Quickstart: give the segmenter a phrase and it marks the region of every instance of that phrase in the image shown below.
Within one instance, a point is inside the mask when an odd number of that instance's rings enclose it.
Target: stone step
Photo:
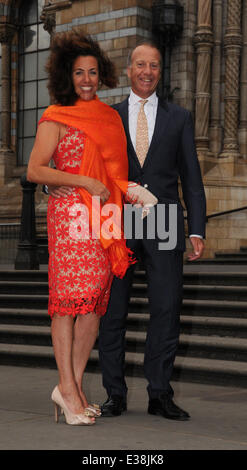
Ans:
[[[184,285],[198,284],[207,285],[214,285],[247,286],[247,272],[239,271],[234,270],[233,272],[219,271],[198,271],[187,271],[185,266],[185,268],[183,277],[184,281]],[[146,273],[143,269],[139,271],[135,271],[134,276],[134,282],[139,283],[146,283]]]
[[[209,285],[211,286],[203,285],[192,285],[184,285],[183,292],[183,299],[217,299],[228,300],[226,299],[235,300],[247,300],[247,286],[227,286]],[[145,297],[147,292],[147,283],[133,283],[131,293],[136,297]]]
[[[47,313],[47,309],[27,309],[19,307],[14,308],[0,308],[0,324],[6,324],[13,325],[11,324],[24,325],[49,326],[51,322],[49,315]]]
[[[230,301],[210,299],[183,299],[182,313],[187,315],[220,316],[230,317],[235,316],[238,318],[247,318],[247,301]],[[48,302],[48,295],[14,294],[0,294],[0,301],[1,309],[20,309],[20,306],[22,309],[41,310],[47,310]],[[149,305],[147,297],[130,297],[129,308],[132,313],[149,313]]]
[[[182,308],[182,313],[185,315],[193,315],[234,317],[239,318],[247,318],[247,301],[229,301],[209,299],[183,299]],[[143,297],[130,297],[129,308],[133,313],[149,313],[149,306],[148,299]]]
[[[219,285],[234,286],[247,286],[247,272],[208,272],[188,272],[184,273],[184,284],[187,285],[214,285],[221,286]]]
[[[207,358],[228,361],[240,361],[247,362],[247,343],[246,338],[236,338],[213,336],[202,336],[193,334],[189,335],[181,334],[179,341],[178,355],[184,356],[195,357],[199,360],[202,358]]]
[[[44,281],[0,281],[0,294],[5,294],[14,293],[15,295],[22,294],[30,294],[39,296],[40,295],[48,295],[48,283]]]
[[[41,295],[25,294],[0,294],[0,302],[1,308],[5,307],[9,308],[13,308],[22,306],[22,308],[35,309],[35,308],[42,309],[47,309],[48,301],[48,295],[40,294]]]
[[[182,311],[184,315],[197,315],[219,317],[247,318],[247,301],[242,301],[220,300],[210,299],[204,300],[206,299],[184,299],[182,306]]]
[[[209,286],[205,285],[185,285],[183,291],[183,299],[193,299],[195,298],[200,299],[229,300],[234,300],[243,301],[247,300],[247,286],[231,286],[213,285]]]
[[[228,336],[246,338],[247,336],[247,318],[242,318],[214,317],[181,315],[181,332],[188,334],[211,335]],[[0,308],[0,325],[22,325],[49,326],[50,328],[51,321],[49,315],[47,314],[47,310],[14,308]],[[149,323],[149,313],[133,313],[129,312],[127,319],[127,326],[128,330],[137,331],[146,331]]]
[[[215,272],[208,271],[202,272],[187,272],[185,268],[184,277],[184,284],[186,285],[190,284],[217,285],[226,285],[247,286],[247,272],[238,271],[230,272],[223,272],[225,271]],[[9,269],[1,270],[0,268],[0,281],[11,282],[17,281],[26,283],[35,282],[48,283],[48,274],[47,269],[39,270],[19,270]],[[134,282],[138,284],[145,283],[146,285],[146,272],[143,270],[136,270],[134,274]]]
[[[225,258],[234,257],[238,259],[239,258],[247,258],[247,254],[245,250],[236,251],[232,251],[228,250],[230,251],[221,251],[215,252],[215,257],[218,258]]]
[[[245,338],[236,338],[213,336],[201,336],[192,334],[188,335],[184,334],[180,334],[178,351],[176,355],[195,357],[199,358],[222,359],[226,360],[247,361],[247,342]],[[126,346],[128,351],[135,351],[144,353],[145,348],[146,336],[146,332],[136,332],[128,331],[126,334]]]
[[[16,281],[35,282],[33,281],[40,282],[48,282],[48,274],[47,269],[45,270],[25,270],[4,269],[0,270],[0,281]]]
[[[22,344],[40,346],[52,346],[51,337],[51,331],[49,326],[17,325],[0,325],[0,343],[18,344]]]
[[[200,383],[208,383],[218,385],[245,387],[247,386],[247,364],[244,362],[217,360],[199,358],[183,357],[177,356],[175,362],[172,380],[176,380]],[[9,365],[33,367],[56,368],[56,365],[53,352],[53,348],[48,346],[36,346],[18,345],[0,344],[0,365]],[[144,377],[144,372],[143,363],[144,357],[142,353],[132,352],[126,352],[126,375]],[[87,371],[94,372],[100,372],[98,357],[98,352],[93,349],[87,367]]]
[[[198,265],[201,264],[216,264],[214,265],[221,264],[233,264],[238,265],[247,264],[247,256],[238,257],[232,256],[230,257],[224,256],[221,257],[215,258],[208,258],[210,259],[205,258],[197,260],[196,262]]]
[[[181,315],[180,320],[180,333],[202,335],[206,336],[213,335],[243,338],[247,338],[247,318],[231,318],[211,317],[189,316]],[[127,323],[127,329],[134,331],[146,331],[149,323],[149,314],[145,314],[137,313],[139,314],[129,313]]]
[[[239,286],[212,285],[192,284],[184,285],[183,294],[184,299],[205,299],[240,300],[247,300],[247,287],[243,285]],[[11,295],[31,295],[32,297],[36,295],[39,297],[48,296],[48,283],[43,281],[0,281],[0,294]],[[141,283],[133,283],[131,291],[133,297],[147,297],[147,284],[143,282]]]
[[[213,336],[201,336],[193,334],[181,334],[179,341],[178,355],[184,355],[192,357],[218,359],[242,361],[247,361],[247,342],[245,338],[236,338]],[[48,326],[12,325],[0,325],[0,343],[17,344],[25,344],[30,346],[52,346],[50,329]],[[132,352],[136,351],[144,354],[146,338],[146,332],[142,331],[127,331],[126,336],[126,350]]]
[[[205,359],[201,358],[181,357],[178,356],[175,361],[173,377],[173,380],[177,380],[187,382],[206,383],[225,386],[247,387],[247,365],[245,362]]]

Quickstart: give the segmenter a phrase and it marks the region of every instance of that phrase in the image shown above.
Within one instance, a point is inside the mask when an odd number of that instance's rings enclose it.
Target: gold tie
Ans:
[[[136,153],[139,160],[141,166],[143,166],[148,150],[149,146],[148,129],[148,125],[146,116],[144,110],[144,106],[148,100],[142,100],[140,101],[141,105],[138,115],[137,121],[136,142]]]

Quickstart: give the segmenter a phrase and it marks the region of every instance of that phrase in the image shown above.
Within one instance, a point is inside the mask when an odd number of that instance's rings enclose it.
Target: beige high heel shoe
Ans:
[[[70,411],[65,403],[63,398],[59,390],[58,386],[56,386],[53,391],[51,395],[51,398],[54,403],[55,407],[55,420],[58,424],[59,419],[59,415],[61,411],[62,410],[65,417],[66,423],[72,425],[91,425],[95,424],[94,418],[91,418],[88,411],[85,410],[85,412],[80,414],[75,414]]]
[[[88,413],[93,413],[91,414],[89,415],[91,416],[100,417],[102,413],[101,412],[100,406],[97,404],[90,404],[84,409],[90,412]]]

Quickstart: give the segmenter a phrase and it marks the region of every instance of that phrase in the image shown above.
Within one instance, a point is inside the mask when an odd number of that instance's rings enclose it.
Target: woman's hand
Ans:
[[[101,203],[103,204],[108,200],[110,196],[110,192],[103,183],[96,179],[95,178],[87,177],[86,183],[83,185],[86,190],[93,196],[99,196],[100,198]]]
[[[55,186],[49,185],[48,188],[48,194],[54,198],[66,197],[70,195],[73,191],[73,189],[72,187],[62,186]]]

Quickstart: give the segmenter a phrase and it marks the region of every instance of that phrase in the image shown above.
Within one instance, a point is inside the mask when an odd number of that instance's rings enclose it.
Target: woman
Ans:
[[[117,81],[113,65],[95,41],[80,32],[72,31],[55,35],[52,42],[50,56],[47,66],[49,77],[48,88],[52,99],[55,104],[47,108],[40,121],[34,146],[30,158],[27,175],[29,181],[47,185],[73,187],[72,193],[68,196],[56,199],[49,197],[47,219],[49,250],[49,303],[48,312],[52,319],[51,328],[53,346],[59,374],[59,385],[53,390],[51,398],[55,404],[55,418],[58,422],[58,412],[62,409],[67,423],[75,425],[90,425],[95,423],[95,418],[101,414],[98,405],[89,405],[82,388],[83,376],[86,365],[97,336],[100,318],[105,313],[109,297],[111,282],[114,274],[122,277],[132,260],[123,238],[109,239],[101,233],[98,237],[84,239],[79,236],[71,236],[71,226],[75,205],[83,203],[89,211],[89,218],[92,226],[92,195],[100,198],[101,206],[108,201],[122,210],[122,198],[127,189],[128,168],[125,136],[120,117],[117,112],[99,100],[96,93],[100,83],[112,88],[116,86]],[[48,166],[53,158],[56,169]],[[101,215],[101,228],[104,220]]]

